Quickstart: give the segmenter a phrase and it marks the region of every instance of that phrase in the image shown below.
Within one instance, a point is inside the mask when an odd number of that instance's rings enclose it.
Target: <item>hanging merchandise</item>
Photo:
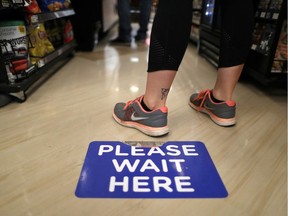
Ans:
[[[47,36],[44,24],[40,23],[42,24],[32,25],[30,25],[29,28],[29,34],[30,40],[29,47],[29,51],[31,59],[31,62],[34,64],[38,63],[39,60],[55,50],[52,44],[49,40]],[[39,65],[37,66],[41,66],[43,65]]]
[[[30,63],[29,60],[28,45],[28,41],[24,21],[18,21],[12,20],[14,21],[4,21],[0,22],[0,45],[2,53],[2,58],[3,58],[9,82],[13,84],[18,80],[26,76],[25,70],[29,67]]]

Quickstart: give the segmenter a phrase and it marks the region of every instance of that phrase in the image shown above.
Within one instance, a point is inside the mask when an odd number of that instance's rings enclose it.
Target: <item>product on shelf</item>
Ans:
[[[279,15],[283,1],[284,0],[271,0],[269,7],[267,10],[266,19],[272,19],[277,20],[279,17]]]
[[[251,49],[256,51],[259,46],[261,42],[262,34],[265,30],[265,25],[262,23],[256,23],[253,33],[252,41],[252,45]]]
[[[43,57],[44,57],[55,50],[52,44],[49,40],[43,23],[40,24],[34,25],[30,25],[29,28],[29,36],[30,40],[29,47],[29,51],[32,63],[35,64]]]
[[[272,67],[271,70],[272,73],[280,73],[285,71],[283,71],[284,67],[284,62],[282,61],[273,61]]]
[[[275,54],[274,60],[282,60],[287,61],[287,21],[286,19],[283,23],[281,31],[278,42],[277,48]]]
[[[265,26],[265,30],[262,34],[261,41],[257,51],[265,55],[269,55],[270,53],[272,42],[273,41],[276,29],[276,26],[273,24],[268,24],[268,22]]]
[[[37,1],[35,0],[29,0],[25,6],[25,11],[28,11],[26,12],[34,14],[41,13],[41,10],[39,6],[38,5]]]
[[[68,43],[74,40],[74,35],[72,25],[70,20],[66,20],[66,22],[64,32],[64,43]]]
[[[25,71],[30,65],[28,49],[28,40],[25,26],[24,21],[12,20],[14,21],[4,21],[0,22],[0,44],[2,53],[2,57],[4,61],[9,82],[14,83],[19,79],[25,77]]]
[[[193,9],[201,9],[202,7],[202,0],[193,0]]]
[[[45,27],[48,37],[49,41],[53,44],[54,48],[58,48],[62,46],[64,43],[64,38],[63,34],[64,30],[65,20],[59,19],[54,20],[45,22]]]
[[[256,13],[256,17],[258,17],[265,18],[266,14],[269,4],[270,0],[260,0],[258,6]]]
[[[40,7],[42,11],[48,12],[52,12],[61,10],[70,8],[71,2],[70,4],[70,0],[37,0]]]

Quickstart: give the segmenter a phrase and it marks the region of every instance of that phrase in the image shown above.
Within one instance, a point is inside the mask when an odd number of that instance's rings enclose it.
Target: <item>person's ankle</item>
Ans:
[[[151,102],[151,100],[146,100],[148,99],[144,96],[142,100],[145,105],[148,109],[152,111],[160,108],[164,106],[163,104],[156,101],[157,102]],[[142,103],[141,104],[142,106]]]
[[[149,112],[153,111],[148,107],[144,101],[144,96],[141,102],[141,105],[144,110],[148,112]]]
[[[221,93],[221,92],[214,89],[212,89],[211,92],[211,98],[213,101],[217,103],[218,102],[222,102],[231,100],[231,97],[225,94]]]

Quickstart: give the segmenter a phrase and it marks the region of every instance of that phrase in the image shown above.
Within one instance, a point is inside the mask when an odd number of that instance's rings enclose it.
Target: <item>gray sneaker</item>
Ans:
[[[166,134],[170,131],[167,124],[168,108],[165,106],[159,109],[148,112],[142,108],[141,103],[143,96],[141,96],[126,103],[116,103],[113,114],[114,119],[120,124],[124,126],[133,128],[137,129],[147,135],[152,136],[161,136]]]
[[[208,114],[213,121],[217,124],[221,126],[230,126],[236,124],[236,120],[235,116],[236,110],[236,105],[235,101],[226,101],[218,103],[213,102],[211,98],[211,90],[205,90],[198,93],[196,93],[191,95],[189,105],[194,109],[204,113]]]

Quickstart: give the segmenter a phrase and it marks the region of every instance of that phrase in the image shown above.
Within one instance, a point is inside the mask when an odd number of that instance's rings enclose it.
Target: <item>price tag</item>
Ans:
[[[31,23],[37,23],[38,21],[38,16],[36,15],[32,15],[31,18]]]
[[[260,16],[261,18],[265,18],[266,14],[266,12],[261,12]]]
[[[277,20],[279,16],[279,13],[273,13],[272,19],[273,19]]]

